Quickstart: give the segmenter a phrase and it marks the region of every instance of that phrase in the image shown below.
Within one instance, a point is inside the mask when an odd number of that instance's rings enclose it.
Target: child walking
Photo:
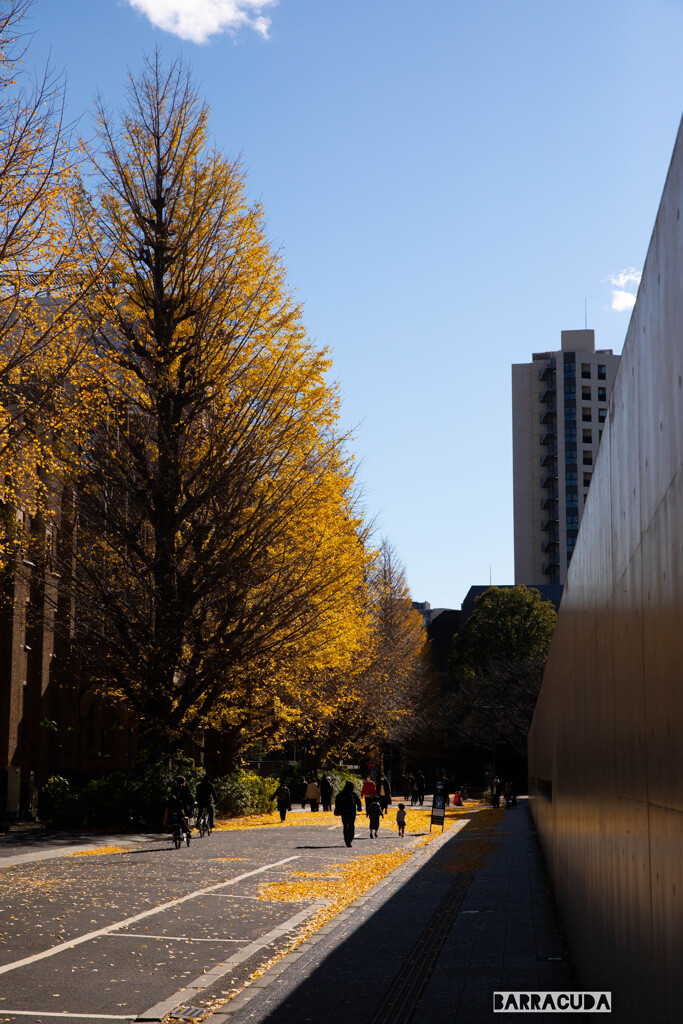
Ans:
[[[383,817],[383,813],[378,799],[375,796],[367,806],[367,813],[369,818],[370,838],[377,838],[380,817]]]
[[[406,816],[406,812],[404,803],[399,803],[396,818],[399,837],[403,837],[405,828]]]

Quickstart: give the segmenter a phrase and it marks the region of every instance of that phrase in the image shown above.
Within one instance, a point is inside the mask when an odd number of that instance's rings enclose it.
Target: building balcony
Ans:
[[[541,504],[541,508],[547,510],[552,510],[551,506],[557,503],[557,493],[553,491],[549,495],[542,499]]]
[[[543,570],[542,570],[545,575],[556,575],[559,571],[559,561],[551,559],[543,565]]]
[[[557,451],[554,446],[550,446],[548,451],[540,457],[540,465],[546,467],[551,467],[556,460],[557,456]]]
[[[549,510],[548,516],[542,523],[542,530],[545,532],[550,531],[557,525],[559,521],[558,517],[557,510]]]
[[[549,408],[544,412],[539,414],[539,422],[548,424],[549,427],[556,425],[556,410],[553,408]]]
[[[541,444],[543,445],[554,444],[555,440],[557,436],[557,430],[556,425],[549,425],[545,433],[541,435]]]
[[[549,553],[557,557],[557,549],[559,546],[559,540],[557,536],[551,535],[548,540],[545,541],[542,546],[542,550],[545,555]]]
[[[541,481],[541,485],[544,489],[553,487],[553,494],[557,497],[557,492],[554,486],[558,480],[557,473],[549,472]]]
[[[554,403],[556,398],[556,387],[552,384],[548,384],[545,388],[541,390],[540,397],[540,401],[543,403]]]

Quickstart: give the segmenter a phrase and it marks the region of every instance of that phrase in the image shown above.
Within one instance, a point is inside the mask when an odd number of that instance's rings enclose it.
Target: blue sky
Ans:
[[[621,351],[637,274],[642,267],[683,106],[683,0],[573,0],[572,4],[538,0],[285,0],[35,0],[30,28],[35,32],[29,58],[39,64],[50,51],[53,64],[67,73],[69,113],[87,129],[96,90],[114,107],[122,101],[127,65],[132,71],[156,44],[169,59],[182,52],[212,110],[211,128],[221,150],[244,159],[251,197],[264,201],[270,239],[283,253],[291,286],[304,304],[310,336],[333,351],[335,377],[341,382],[344,426],[356,426],[355,446],[367,509],[402,557],[414,599],[458,608],[471,584],[513,582],[510,365],[529,360],[532,351],[559,348],[560,330],[584,327],[584,299],[598,347]]]

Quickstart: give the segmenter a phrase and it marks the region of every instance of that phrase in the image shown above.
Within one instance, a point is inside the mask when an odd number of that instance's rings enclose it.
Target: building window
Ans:
[[[606,391],[606,387],[598,387],[598,402],[606,402],[607,400]]]
[[[566,421],[576,421],[576,406],[565,406],[564,415]]]
[[[583,444],[592,444],[592,429],[583,429]]]
[[[583,478],[583,483],[584,487],[589,487],[590,485],[592,474],[590,473],[585,473],[584,471]]]
[[[577,485],[578,481],[578,472],[576,469],[572,470],[567,469],[565,473],[565,481],[567,485]]]
[[[578,493],[576,494],[567,494],[566,499],[566,504],[567,508],[578,508]]]
[[[584,507],[587,499],[587,493],[584,493],[583,497]]]
[[[591,379],[591,368],[589,363],[581,363],[581,377],[584,379]]]
[[[597,376],[599,380],[606,380],[606,366],[598,364]]]
[[[575,526],[573,527],[578,527],[579,518],[578,516],[578,512],[568,512],[566,518],[566,522],[568,527]]]
[[[574,362],[564,362],[564,375],[565,379],[570,378],[575,378],[576,374],[576,367]]]
[[[598,410],[598,419],[600,423],[604,423],[606,421],[607,409],[602,408]]]
[[[592,418],[591,407],[582,407],[582,422],[591,422]]]
[[[587,401],[591,400],[591,386],[582,386],[582,400]]]
[[[577,455],[576,450],[567,450],[565,454],[565,463],[568,465],[577,463]]]
[[[565,442],[567,443],[576,442],[577,438],[577,432],[576,427],[565,427]]]
[[[588,451],[583,451],[583,466],[588,465],[593,466],[593,459],[592,452]]]

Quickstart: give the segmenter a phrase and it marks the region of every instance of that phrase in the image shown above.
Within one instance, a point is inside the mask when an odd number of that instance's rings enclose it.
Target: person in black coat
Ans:
[[[367,811],[367,815],[369,819],[370,838],[377,838],[380,819],[384,815],[380,804],[377,798],[373,799],[368,806]]]
[[[290,790],[284,782],[281,782],[270,799],[276,799],[281,821],[285,821],[287,811],[291,811],[291,797]]]
[[[331,781],[327,775],[323,774],[320,780],[320,788],[321,800],[323,811],[330,811],[332,804],[333,789]]]
[[[216,791],[208,775],[206,773],[197,786],[195,797],[198,808],[198,814],[200,814],[202,809],[206,808],[209,827],[214,829],[214,805],[217,799]]]
[[[391,789],[389,781],[383,773],[377,785],[377,794],[383,815],[387,811],[387,807],[391,801]]]
[[[347,847],[351,847],[355,832],[355,820],[357,812],[362,809],[361,801],[355,791],[352,780],[348,780],[345,785],[336,798],[334,812],[336,816],[341,816],[343,828],[344,839]]]
[[[193,795],[187,786],[185,777],[178,776],[169,794],[167,806],[169,822],[172,822],[173,816],[178,816],[181,820],[183,831],[189,835],[191,831],[189,821],[194,811],[194,805],[195,801]]]

